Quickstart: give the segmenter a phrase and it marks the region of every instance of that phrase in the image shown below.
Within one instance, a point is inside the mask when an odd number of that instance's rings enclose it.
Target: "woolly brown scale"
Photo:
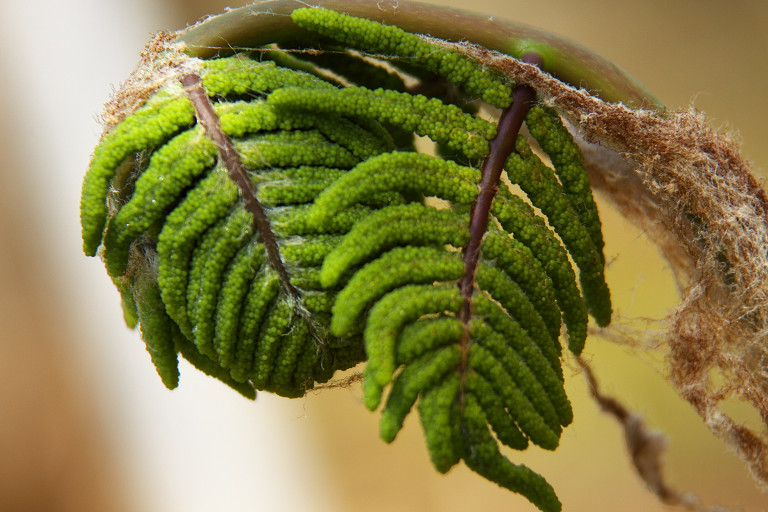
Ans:
[[[395,90],[343,87],[325,80],[320,58],[299,52],[283,58],[271,44],[262,62],[245,55],[187,63],[172,78],[148,102],[105,135],[84,182],[81,206],[84,248],[90,255],[103,245],[102,257],[125,299],[128,320],[137,318],[153,362],[167,387],[177,386],[177,354],[249,397],[259,389],[295,398],[339,371],[366,360],[363,381],[364,405],[376,410],[389,387],[379,426],[382,439],[392,441],[417,403],[432,461],[441,473],[463,460],[472,470],[526,497],[546,512],[559,510],[558,498],[542,478],[499,453],[498,443],[520,450],[532,443],[553,450],[573,415],[564,390],[559,339],[561,317],[567,327],[571,351],[580,352],[586,336],[587,307],[603,325],[610,317],[597,212],[587,187],[579,152],[552,112],[535,107],[531,91],[455,51],[397,28],[315,8],[294,10],[292,20],[304,28],[335,39],[348,61],[366,62],[358,84],[382,74],[369,56],[394,59],[386,74]],[[402,85],[399,68],[453,83],[452,92],[430,98],[410,93]],[[483,101],[504,110],[498,125],[452,103],[458,98]],[[523,119],[556,168],[546,169],[516,136]],[[429,137],[453,156],[441,158],[412,151],[414,134]],[[504,169],[548,219],[498,183]],[[118,167],[133,163],[136,176],[118,178]],[[585,300],[581,295],[569,257],[578,263]],[[353,67],[345,66],[345,78],[355,84]]]

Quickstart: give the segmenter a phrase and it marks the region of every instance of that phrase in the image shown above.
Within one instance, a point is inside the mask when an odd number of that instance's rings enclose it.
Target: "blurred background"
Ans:
[[[101,129],[96,119],[112,88],[128,75],[151,32],[185,26],[202,16],[245,4],[215,0],[85,0],[23,2],[4,0],[0,25],[0,419],[0,510],[5,511],[316,511],[398,511],[535,510],[529,503],[460,467],[443,476],[432,470],[415,415],[391,447],[377,440],[377,416],[361,407],[359,388],[328,390],[292,401],[262,394],[253,403],[183,364],[181,387],[170,393],[161,385],[138,334],[124,327],[118,296],[100,261],[82,256],[78,215],[80,183]],[[709,114],[713,124],[733,131],[758,169],[768,169],[768,100],[764,90],[768,79],[768,3],[761,0],[656,0],[628,3],[598,0],[539,0],[535,2],[474,0],[469,7],[480,13],[522,21],[577,40],[632,73],[672,109],[692,104]],[[699,421],[695,413],[664,384],[661,358],[592,338],[584,352],[609,391],[671,437],[666,476],[675,487],[697,493],[704,502],[749,511],[768,510],[768,495],[761,495],[738,460]],[[533,449],[510,456],[543,474],[554,486],[568,511],[665,511],[633,473],[618,426],[588,398],[585,381],[571,361],[565,371],[576,419],[555,453]],[[668,270],[644,237],[603,206],[608,274],[619,315],[659,319],[677,298]],[[461,0],[431,2],[467,8]]]

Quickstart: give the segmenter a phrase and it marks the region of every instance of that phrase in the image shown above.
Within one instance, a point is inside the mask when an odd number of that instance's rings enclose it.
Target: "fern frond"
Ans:
[[[292,11],[295,24],[320,34],[338,54],[280,53],[288,44],[279,40],[252,55],[194,61],[102,140],[84,182],[81,206],[85,252],[94,255],[99,245],[109,273],[121,291],[129,324],[137,319],[152,360],[167,387],[178,385],[177,353],[249,397],[258,389],[293,397],[332,377],[334,372],[367,360],[363,382],[364,402],[369,409],[382,408],[380,430],[383,440],[392,442],[417,402],[431,458],[441,473],[462,460],[473,470],[529,499],[544,511],[560,510],[550,485],[529,469],[515,465],[499,452],[498,443],[521,450],[530,442],[551,450],[574,417],[563,387],[560,340],[561,322],[567,327],[569,350],[579,354],[586,338],[587,310],[601,326],[610,321],[610,298],[604,278],[600,222],[577,147],[556,114],[546,108],[515,103],[517,89],[502,76],[453,51],[402,30],[326,10],[311,8]],[[500,156],[499,138],[510,137],[506,130],[455,98],[483,101],[506,112],[524,112],[529,132],[554,166],[547,167],[522,136],[503,141],[514,153]],[[399,68],[431,81],[450,81],[454,90],[429,86],[432,98],[407,91]],[[484,163],[501,158],[498,170],[524,191],[524,198],[488,178]],[[429,137],[451,156],[440,157],[412,151],[414,135]],[[369,85],[372,76],[386,76],[391,88],[338,87],[339,81]],[[384,70],[377,58],[394,65]],[[477,215],[489,221],[478,228]],[[476,262],[467,254],[479,250]]]

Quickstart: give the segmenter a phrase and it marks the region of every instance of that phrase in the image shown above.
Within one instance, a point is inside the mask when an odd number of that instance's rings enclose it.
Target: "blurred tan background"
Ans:
[[[339,511],[533,511],[532,505],[459,467],[443,477],[431,468],[415,416],[391,447],[377,439],[377,417],[361,407],[358,389],[327,391],[289,402],[262,393],[254,404],[184,365],[180,389],[168,393],[156,376],[137,333],[124,328],[118,298],[100,262],[81,255],[78,216],[80,182],[101,129],[95,119],[112,86],[127,76],[151,31],[181,27],[203,15],[222,11],[227,4],[218,0],[84,0],[24,2],[5,0],[0,25],[0,418],[0,510],[5,511]],[[626,3],[599,0],[473,1],[446,0],[441,3],[529,23],[572,38],[627,69],[673,109],[692,104],[708,113],[715,125],[734,128],[757,167],[767,170],[768,3],[762,1],[662,0]],[[697,417],[665,385],[656,359],[594,338],[585,349],[607,391],[618,396],[671,438],[667,472],[672,484],[700,495],[704,502],[750,511],[768,510],[768,495],[760,495],[739,462],[699,422]],[[568,511],[665,511],[632,472],[618,427],[588,399],[585,382],[571,363],[565,374],[577,417],[554,454],[533,449],[510,456],[533,467],[551,481]],[[604,207],[609,277],[619,314],[659,318],[676,300],[668,271],[644,238]]]

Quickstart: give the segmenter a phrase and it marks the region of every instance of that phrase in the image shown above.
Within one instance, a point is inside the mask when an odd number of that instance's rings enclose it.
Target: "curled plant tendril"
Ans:
[[[431,459],[441,473],[463,460],[475,472],[524,496],[544,511],[561,510],[555,492],[541,476],[501,455],[499,444],[522,450],[530,443],[555,450],[563,427],[572,422],[572,410],[564,391],[560,342],[561,322],[566,325],[569,349],[578,355],[584,346],[588,312],[602,326],[611,320],[610,296],[605,282],[600,223],[578,147],[556,113],[536,102],[535,92],[464,56],[394,27],[316,7],[293,10],[291,21],[316,35],[319,53],[283,42],[223,58],[186,60],[142,106],[106,133],[96,150],[84,183],[81,204],[84,250],[89,255],[100,253],[121,294],[128,324],[140,324],[143,340],[166,387],[178,385],[177,354],[251,398],[258,389],[296,398],[341,370],[367,360],[363,380],[365,405],[372,410],[382,405],[381,438],[392,442],[417,401]],[[414,134],[433,140],[439,156],[414,151]],[[502,110],[497,123],[475,115],[481,103]],[[553,166],[547,166],[520,131],[522,123]],[[525,193],[519,198],[500,180],[503,175]],[[389,84],[387,88],[370,89],[373,82]],[[523,61],[538,62],[531,52]]]

